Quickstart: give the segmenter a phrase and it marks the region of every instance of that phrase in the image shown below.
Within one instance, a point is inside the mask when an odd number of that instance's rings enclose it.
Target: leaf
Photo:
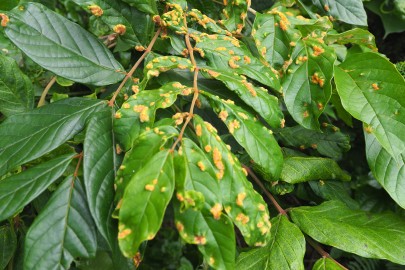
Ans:
[[[95,37],[73,22],[37,3],[29,3],[21,5],[8,13],[10,20],[5,29],[5,33],[9,39],[29,57],[35,62],[44,68],[49,70],[58,75],[72,81],[100,86],[112,84],[121,80],[125,75],[118,71],[124,71],[122,66],[115,60],[111,52]]]
[[[0,181],[0,189],[2,192],[0,195],[0,221],[4,220],[12,216],[37,197],[51,184],[61,176],[67,168],[72,159],[73,155],[71,154],[67,154],[43,163],[17,174],[11,176]]]
[[[332,159],[313,157],[289,157],[284,159],[284,163],[281,174],[281,180],[288,183],[294,184],[308,181],[317,180],[332,180],[336,179],[344,181],[350,181],[351,177],[341,169],[337,163]]]
[[[0,112],[7,116],[30,110],[34,105],[34,92],[32,84],[29,78],[23,73],[19,70],[17,63],[11,58],[0,55],[0,70],[3,70],[0,74]]]
[[[247,172],[241,166],[238,160],[222,141],[211,124],[203,121],[199,116],[194,115],[194,124],[201,148],[207,152],[206,155],[215,167],[216,177],[219,181],[222,194],[222,201],[225,211],[241,232],[245,240],[248,245],[262,246],[266,244],[270,235],[269,233],[270,229],[269,214],[266,204],[261,196],[254,190],[252,185],[247,179],[245,173]]]
[[[397,14],[394,12],[389,12],[389,14],[388,14],[384,11],[380,9],[382,3],[379,1],[366,1],[368,2],[364,2],[364,6],[371,11],[379,16],[383,25],[385,31],[384,35],[384,39],[391,33],[403,32],[405,29],[405,22],[400,15],[401,14]]]
[[[235,33],[240,34],[244,26],[244,20],[247,16],[247,12],[249,7],[250,7],[250,1],[240,0],[230,0],[227,4],[223,11],[225,19],[222,22],[225,27],[230,31]]]
[[[284,92],[284,99],[287,108],[294,120],[307,129],[319,130],[319,125],[318,120],[331,96],[332,91],[331,82],[333,75],[334,64],[336,57],[334,50],[324,44],[313,38],[297,41],[285,75],[281,84]]]
[[[8,225],[5,225],[0,227],[0,269],[6,269],[15,252],[17,248],[17,237],[15,233],[14,228]]]
[[[312,0],[312,3],[318,7],[319,9],[324,10],[327,14],[332,16],[333,18],[347,23],[356,25],[367,26],[367,15],[364,8],[361,0]]]
[[[104,101],[81,98],[68,98],[39,108],[34,110],[9,117],[0,126],[0,162],[0,176],[17,166],[35,159],[55,149],[71,138],[76,134],[82,130],[89,116],[93,113],[105,107]]]
[[[347,152],[350,148],[350,137],[340,132],[334,127],[330,127],[322,128],[322,132],[311,130],[306,129],[300,126],[295,126],[293,127],[287,127],[279,130],[277,136],[281,141],[284,145],[303,148],[307,148],[311,147],[323,155],[331,158],[338,159],[342,158],[342,153]]]
[[[130,6],[122,1],[96,0],[73,0],[76,4],[80,5],[83,9],[91,11],[94,15],[107,25],[108,25],[110,29],[114,31],[114,27],[120,24],[126,27],[125,33],[119,35],[119,38],[130,45],[135,46],[145,46],[149,43],[154,30],[154,24],[150,15],[144,13],[135,8]],[[101,8],[103,14],[99,15],[100,12],[97,7]],[[142,24],[142,28],[138,26]]]
[[[317,260],[313,266],[312,270],[342,270],[343,268],[341,267],[332,260],[328,258],[321,258]]]
[[[405,159],[405,153],[401,153],[401,158],[399,162],[396,162],[394,158],[383,148],[374,135],[369,133],[365,132],[366,150],[366,154],[368,163],[373,174],[376,179],[381,185],[395,201],[400,206],[405,209],[405,196],[404,198],[405,190],[405,167],[404,163]]]
[[[127,3],[131,6],[133,6],[140,10],[140,11],[152,14],[158,14],[158,12],[156,6],[155,0],[122,0],[122,1]]]
[[[341,98],[343,107],[355,118],[360,120],[367,124],[366,131],[371,133],[376,137],[379,142],[398,163],[401,159],[401,154],[405,152],[405,100],[404,96],[405,90],[405,83],[404,79],[395,68],[393,64],[383,57],[375,53],[363,53],[349,55],[344,62],[339,66],[335,68],[335,81],[338,92]]]
[[[174,175],[173,156],[169,150],[163,150],[151,158],[147,164],[133,176],[125,191],[122,201],[122,205],[119,211],[119,232],[118,237],[121,250],[126,257],[131,257],[135,255],[140,245],[143,241],[153,239],[161,226],[166,208],[172,196],[174,189]]]
[[[177,82],[173,82],[168,84],[167,84],[156,90],[148,90],[140,91],[139,93],[132,96],[122,105],[120,110],[117,111],[115,115],[114,130],[118,141],[124,150],[128,150],[132,145],[135,139],[138,137],[141,130],[147,127],[152,127],[155,117],[156,110],[160,108],[169,108],[176,100],[178,95],[182,93],[184,89],[186,94],[192,93],[187,90],[187,87]]]
[[[350,195],[350,189],[347,184],[339,181],[330,181],[332,180],[326,181],[321,180],[317,181],[310,181],[309,184],[313,192],[318,196],[326,200],[338,200],[346,204],[349,208],[354,209],[359,209],[359,203],[353,199]]]
[[[27,234],[25,242],[24,255],[24,269],[69,269],[71,262],[76,258],[89,258],[95,256],[97,245],[95,228],[86,202],[84,189],[79,179],[72,176],[68,176],[53,194],[46,206],[34,221]]]
[[[371,49],[376,49],[375,38],[369,31],[359,28],[355,28],[341,33],[328,33],[325,37],[325,42],[329,44],[335,43],[339,44],[343,44],[343,45],[351,43],[352,44],[356,44],[366,46]]]
[[[5,1],[1,3],[0,4],[0,10],[10,10],[18,5],[19,1],[20,0],[7,0],[9,1]]]
[[[405,246],[405,221],[401,218],[391,213],[374,214],[358,210],[351,210],[346,207],[344,203],[337,201],[329,201],[314,207],[307,206],[290,209],[290,215],[294,223],[304,232],[319,242],[364,257],[369,258],[386,259],[395,263],[401,264],[405,264],[405,256],[404,252]]]
[[[283,158],[281,150],[271,131],[264,126],[259,122],[249,113],[231,102],[220,99],[212,95],[205,94],[210,98],[212,106],[220,118],[227,126],[229,131],[241,146],[243,146],[249,155],[253,160],[270,179],[278,180],[280,176],[283,163]]]
[[[85,189],[90,212],[101,235],[106,239],[110,246],[113,246],[112,223],[111,214],[113,207],[115,170],[118,164],[117,157],[115,151],[115,140],[113,132],[113,122],[111,109],[107,109],[97,113],[92,117],[87,125],[83,153],[83,177]]]
[[[270,270],[288,269],[295,270],[304,270],[304,266],[303,261],[305,253],[305,240],[304,236],[296,225],[290,222],[286,216],[279,215],[271,220],[272,225],[270,242],[264,247],[253,249],[247,252],[242,252],[237,259],[236,269],[245,270],[257,270],[255,269]]]

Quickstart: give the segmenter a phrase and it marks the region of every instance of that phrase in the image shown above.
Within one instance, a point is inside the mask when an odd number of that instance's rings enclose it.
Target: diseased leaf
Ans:
[[[313,38],[307,38],[309,39],[297,41],[290,60],[290,64],[286,69],[286,73],[283,78],[282,87],[283,87],[285,104],[287,108],[294,120],[304,127],[310,129],[319,130],[319,125],[318,120],[331,96],[332,91],[331,80],[333,76],[334,63],[337,58],[333,49]]]
[[[297,226],[292,223],[283,215],[279,215],[271,220],[272,225],[271,232],[271,237],[269,243],[264,247],[253,249],[247,252],[242,252],[237,259],[236,269],[241,270],[254,270],[258,269],[265,270],[277,270],[281,269],[300,270],[304,269],[303,261],[305,253],[305,238]]]
[[[153,239],[161,226],[166,208],[173,194],[174,188],[174,170],[172,153],[168,150],[162,150],[154,156],[134,175],[126,188],[119,213],[119,232],[118,237],[121,250],[126,257],[131,257],[135,255],[140,245],[143,241]]]
[[[284,159],[284,163],[281,174],[281,180],[288,183],[295,184],[297,183],[315,180],[332,180],[336,179],[344,181],[350,181],[351,177],[341,169],[337,163],[332,159],[313,157],[289,157]]]
[[[356,25],[367,26],[367,15],[364,8],[361,0],[312,0],[312,3],[318,7],[321,10],[325,11],[329,15],[336,19],[347,23]]]
[[[0,71],[1,69],[0,78],[0,112],[6,116],[10,116],[14,114],[27,111],[33,108],[34,102],[34,93],[32,84],[29,78],[25,74],[20,71],[16,62],[12,59],[4,56],[0,54]]]
[[[360,120],[367,124],[366,131],[372,133],[389,154],[398,162],[401,160],[401,156],[405,151],[405,83],[404,79],[395,68],[393,64],[383,57],[375,53],[367,53],[350,54],[341,65],[335,68],[335,81],[338,92],[341,98],[343,107],[355,118]]]
[[[260,169],[271,179],[278,180],[280,176],[283,163],[283,158],[281,150],[271,131],[264,126],[248,112],[228,101],[223,100],[211,95],[204,93],[210,98],[212,106],[220,118],[227,126],[229,131],[238,142],[246,151]]]
[[[243,28],[245,23],[244,21],[247,16],[247,12],[249,7],[250,7],[250,1],[242,0],[230,0],[227,4],[223,11],[224,16],[225,18],[222,22],[225,27],[230,31],[235,33],[240,34]]]
[[[325,42],[329,44],[335,43],[340,44],[356,44],[364,46],[366,46],[371,49],[376,49],[375,38],[369,31],[359,28],[355,28],[341,33],[328,33],[325,37]]]
[[[127,3],[132,6],[135,7],[141,11],[144,12],[152,14],[156,14],[158,13],[155,0],[122,0],[122,1]]]
[[[401,154],[399,162],[396,161],[381,145],[373,134],[365,132],[366,150],[366,154],[368,163],[373,174],[376,179],[394,200],[398,205],[405,209],[405,164],[404,166],[405,158],[405,152]]]
[[[252,185],[246,178],[245,171],[241,166],[237,159],[222,141],[210,123],[206,122],[196,115],[194,117],[194,124],[201,148],[205,150],[207,156],[215,168],[216,177],[219,181],[222,194],[222,201],[225,211],[241,232],[245,239],[248,245],[262,246],[266,244],[269,238],[270,225],[269,218],[269,213],[263,198],[254,190]],[[257,227],[258,223],[260,228]]]
[[[405,264],[405,256],[404,252],[405,246],[405,221],[401,218],[391,213],[374,214],[358,210],[350,210],[344,203],[337,201],[329,201],[315,207],[305,206],[291,209],[289,213],[294,223],[304,232],[319,242],[352,253],[368,258],[386,259],[395,263],[401,264]]]
[[[5,225],[0,227],[0,269],[6,269],[15,252],[17,248],[17,237],[13,227],[7,225]]]
[[[146,46],[152,37],[154,29],[154,24],[150,15],[142,12],[135,8],[130,6],[123,1],[97,0],[73,0],[76,4],[80,5],[83,9],[88,10],[95,16],[99,18],[103,22],[109,26],[113,32],[116,25],[125,25],[125,32],[119,35],[119,38],[130,45],[135,46]],[[142,27],[138,26],[142,25]]]
[[[317,260],[313,266],[312,270],[342,270],[343,268],[341,267],[332,260],[328,258],[321,258]]]
[[[138,137],[141,130],[147,127],[152,127],[154,122],[156,110],[160,108],[168,108],[175,102],[179,94],[188,94],[192,93],[187,88],[187,87],[177,82],[164,85],[159,89],[155,90],[148,90],[140,91],[139,93],[132,96],[122,105],[120,110],[117,111],[115,115],[114,130],[118,141],[124,150],[128,150],[132,145],[135,139]]]
[[[90,120],[87,126],[84,143],[83,156],[83,176],[85,189],[90,212],[100,233],[107,241],[111,247],[114,240],[111,215],[113,208],[114,189],[113,185],[115,177],[115,171],[118,166],[117,156],[115,150],[115,140],[112,128],[113,128],[112,109],[106,109],[95,114]]]
[[[35,159],[55,149],[71,138],[76,134],[82,130],[89,116],[93,113],[105,107],[105,102],[101,100],[97,100],[82,98],[68,98],[39,108],[34,110],[9,117],[4,122],[0,124],[0,176],[17,166]]]
[[[10,18],[10,20],[5,28],[5,33],[10,40],[29,57],[35,62],[44,68],[49,70],[58,75],[72,81],[100,86],[116,83],[124,77],[123,68],[114,58],[111,52],[95,37],[76,24],[68,20],[62,16],[37,3],[27,3],[20,6],[7,13]]]
[[[89,258],[95,256],[97,247],[95,227],[88,208],[85,196],[85,191],[79,179],[72,176],[68,176],[53,194],[46,206],[34,221],[26,235],[24,253],[24,269],[69,269],[74,258]]]
[[[0,221],[4,220],[11,217],[43,192],[46,188],[60,177],[64,172],[74,156],[70,154],[56,158],[33,167],[18,174],[13,175],[0,181],[0,190],[2,190],[0,197]]]

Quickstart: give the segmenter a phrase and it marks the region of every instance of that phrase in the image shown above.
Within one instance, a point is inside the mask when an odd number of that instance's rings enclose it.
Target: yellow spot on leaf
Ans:
[[[244,192],[242,192],[237,195],[236,203],[237,205],[242,207],[243,206],[243,202],[246,197],[246,193]]]
[[[198,137],[202,136],[202,128],[200,124],[198,124],[198,126],[197,124],[195,128],[196,134]]]
[[[195,236],[194,238],[194,242],[199,245],[205,245],[206,243],[206,237],[204,236]]]
[[[222,208],[221,204],[217,203],[210,209],[211,214],[213,215],[214,219],[219,220],[222,212]]]
[[[205,166],[203,162],[201,161],[200,160],[197,164],[197,165],[201,171],[205,171]]]
[[[148,185],[145,185],[145,190],[149,191],[153,191],[155,188],[155,186],[150,184],[146,184]]]
[[[103,15],[103,10],[97,5],[92,5],[88,6],[88,8],[91,12],[93,15],[98,17],[102,15]]]
[[[128,236],[128,235],[132,233],[133,232],[129,229],[125,229],[121,231],[118,233],[118,239],[123,239]]]
[[[118,24],[114,26],[113,29],[114,32],[120,35],[124,35],[126,31],[126,26],[122,24]]]
[[[226,121],[226,120],[228,116],[228,112],[225,110],[223,111],[221,111],[218,115],[218,116],[222,121]]]
[[[236,221],[238,221],[242,223],[244,225],[248,223],[249,221],[249,217],[243,214],[244,213],[239,213],[236,218]]]
[[[380,89],[377,83],[373,83],[372,86],[373,89],[375,90],[379,90]]]
[[[204,149],[207,153],[211,152],[212,148],[210,145],[206,145],[204,148]]]

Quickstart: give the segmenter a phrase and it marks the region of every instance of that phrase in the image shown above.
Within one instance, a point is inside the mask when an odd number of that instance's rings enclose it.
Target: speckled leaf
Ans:
[[[328,33],[325,37],[325,42],[329,44],[335,43],[340,44],[350,44],[348,43],[354,44],[363,45],[376,50],[375,38],[373,34],[372,35],[369,31],[359,28],[355,28],[341,33]]]
[[[18,113],[22,112],[27,111],[33,108],[34,104],[34,92],[32,84],[29,78],[25,74],[20,71],[16,62],[11,58],[4,56],[0,53],[0,71],[1,69],[0,78],[0,112],[7,116]]]
[[[405,80],[396,69],[394,65],[385,58],[375,53],[362,53],[360,54],[352,54],[339,66],[335,68],[335,81],[338,92],[341,98],[343,107],[355,118],[361,120],[367,125],[366,131],[372,133],[389,154],[398,162],[402,159],[401,156],[405,151]]]
[[[220,186],[215,174],[214,167],[199,147],[195,143],[185,137],[182,141],[181,155],[176,157],[176,183],[177,197],[180,203],[175,204],[176,216],[176,226],[181,236],[187,243],[196,244],[203,255],[208,264],[216,269],[234,269],[235,253],[235,237],[233,225],[230,219],[222,213],[223,207]],[[184,210],[180,208],[180,204],[183,204],[182,200],[189,200],[192,198],[185,198],[186,194],[191,191],[195,191],[200,193],[205,198],[200,210],[193,207]],[[191,201],[187,204],[193,204]]]
[[[29,57],[35,62],[44,68],[47,69],[60,76],[73,81],[100,86],[112,84],[124,78],[124,74],[118,71],[123,69],[120,63],[114,59],[113,55],[101,41],[78,25],[38,3],[27,3],[20,6],[7,13],[10,18],[9,22],[5,28],[5,33],[10,40]]]
[[[126,257],[133,257],[136,253],[140,245],[143,241],[153,239],[161,226],[166,208],[173,194],[174,188],[174,170],[172,153],[168,150],[163,150],[152,157],[132,178],[125,191],[122,201],[122,205],[119,212],[119,232],[118,237],[121,250]]]
[[[375,178],[388,193],[395,201],[400,206],[405,209],[405,164],[404,166],[405,158],[405,153],[402,153],[399,162],[395,161],[395,160],[380,144],[374,135],[369,133],[365,132],[366,150],[367,160],[371,170]]]
[[[255,86],[244,78],[240,76],[221,70],[216,70],[212,69],[206,70],[209,75],[225,84],[227,88],[234,92],[248,105],[254,110],[272,127],[276,128],[281,127],[284,122],[284,116],[280,108],[279,103],[277,97],[269,94],[264,88]]]
[[[278,180],[280,176],[283,163],[283,156],[280,147],[274,137],[272,131],[263,126],[255,117],[248,112],[228,101],[223,100],[211,95],[204,93],[206,95],[210,98],[212,106],[220,118],[227,126],[229,131],[241,146],[243,146],[246,151],[260,169],[269,179]]]
[[[13,258],[15,252],[17,248],[17,237],[14,228],[8,225],[4,225],[0,227],[0,269],[7,269],[7,266],[12,258]]]
[[[141,11],[152,14],[158,14],[158,13],[155,0],[122,0],[122,1],[127,3],[132,6],[135,7]]]
[[[114,27],[120,23],[126,27],[125,33],[120,35],[119,38],[130,45],[135,46],[147,46],[153,34],[154,28],[154,24],[150,15],[142,12],[135,8],[130,6],[123,1],[99,0],[72,0],[84,9],[89,11],[107,25],[114,31]],[[97,8],[101,8],[102,12]],[[142,25],[142,27],[138,26]]]
[[[254,190],[252,185],[247,179],[244,170],[237,159],[223,142],[217,134],[214,128],[208,122],[204,122],[201,118],[196,115],[194,117],[194,123],[201,148],[211,150],[205,154],[214,165],[216,177],[219,181],[222,194],[222,201],[225,211],[241,232],[245,239],[248,245],[262,246],[266,244],[270,236],[269,232],[270,230],[269,213],[263,198]]]
[[[317,260],[313,266],[312,270],[342,270],[343,268],[337,264],[332,260],[328,258],[321,258]]]
[[[292,208],[289,212],[294,223],[304,232],[319,242],[363,257],[370,258],[385,259],[403,265],[405,264],[405,227],[405,221],[401,218],[391,213],[387,213],[375,214],[358,210],[350,210],[344,203],[337,201],[329,201],[317,206],[305,206],[296,208]]]
[[[178,83],[169,83],[156,90],[148,90],[140,91],[139,93],[132,96],[122,104],[121,109],[116,112],[114,124],[114,131],[120,144],[125,151],[131,148],[134,141],[142,130],[147,127],[152,127],[155,119],[155,114],[157,109],[170,107],[176,100],[178,95],[182,93],[182,90],[188,88]]]
[[[55,149],[71,138],[83,129],[87,120],[92,113],[105,108],[105,102],[101,100],[88,99],[84,98],[68,98],[39,108],[28,112],[8,117],[4,122],[0,124],[0,176],[17,166],[35,159]]]
[[[284,159],[284,163],[281,174],[281,180],[288,183],[295,184],[297,183],[315,180],[326,180],[330,179],[332,180],[336,179],[344,181],[350,181],[351,177],[341,169],[337,163],[332,159],[313,157],[289,157]]]
[[[336,56],[333,49],[318,41],[312,38],[297,42],[292,54],[291,63],[286,70],[286,74],[284,75],[282,85],[284,93],[284,99],[287,108],[294,120],[304,127],[310,129],[319,130],[319,125],[318,120],[331,96],[332,91],[331,80],[333,76],[334,63],[336,59]]]
[[[18,211],[37,197],[62,175],[68,166],[72,159],[73,155],[69,154],[51,160],[40,164],[17,174],[12,175],[0,181],[0,190],[2,190],[0,197],[0,221],[2,221],[13,216]]]
[[[362,0],[312,0],[312,3],[317,6],[320,10],[324,11],[335,19],[351,24],[365,26],[367,26],[367,15],[364,8]]]
[[[229,0],[229,1],[223,11],[223,12],[225,19],[221,21],[225,27],[231,32],[235,33],[240,34],[243,28],[245,23],[245,19],[247,16],[248,7],[250,6],[250,1],[242,0]]]
[[[300,126],[296,126],[294,127],[288,127],[278,130],[277,136],[282,142],[286,146],[290,146],[304,148],[312,148],[319,152],[322,155],[332,158],[336,159],[340,159],[343,153],[348,151],[350,148],[350,137],[346,135],[341,132],[335,127],[330,127],[322,128],[322,132],[311,130],[306,129]]]
[[[284,215],[279,215],[271,220],[272,225],[271,232],[271,238],[268,244],[264,247],[251,250],[247,252],[242,252],[237,259],[236,270],[255,270],[259,269],[264,270],[304,270],[304,266],[303,261],[305,253],[305,240],[304,236],[296,225],[292,223]]]
[[[24,269],[69,269],[73,260],[77,258],[89,258],[95,256],[97,247],[96,230],[87,205],[85,191],[79,179],[69,175],[52,195],[45,207],[34,221],[26,235],[24,249]]]

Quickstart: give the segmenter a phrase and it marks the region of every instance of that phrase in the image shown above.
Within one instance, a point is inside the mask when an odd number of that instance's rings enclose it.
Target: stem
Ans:
[[[48,93],[50,89],[56,81],[56,76],[53,76],[52,78],[47,85],[42,93],[39,101],[37,107],[41,107],[41,106],[45,105],[45,100]]]
[[[113,97],[111,99],[108,103],[109,106],[113,107],[114,105],[115,100],[119,93],[122,89],[129,78],[132,77],[133,74],[138,67],[144,59],[151,51],[151,50],[157,39],[161,31],[161,28],[159,28],[152,39],[145,51],[137,61],[135,64],[127,74],[117,89],[114,93]]]
[[[321,246],[315,241],[311,238],[307,236],[305,236],[306,241],[324,258],[328,258],[330,259],[340,267],[345,270],[349,270],[338,262],[333,258],[330,255],[330,254],[323,250]]]
[[[81,163],[81,162],[83,158],[83,152],[81,152],[81,153],[73,157],[73,158],[77,158],[79,159],[73,175],[75,177],[79,176],[78,175],[78,173]]]

